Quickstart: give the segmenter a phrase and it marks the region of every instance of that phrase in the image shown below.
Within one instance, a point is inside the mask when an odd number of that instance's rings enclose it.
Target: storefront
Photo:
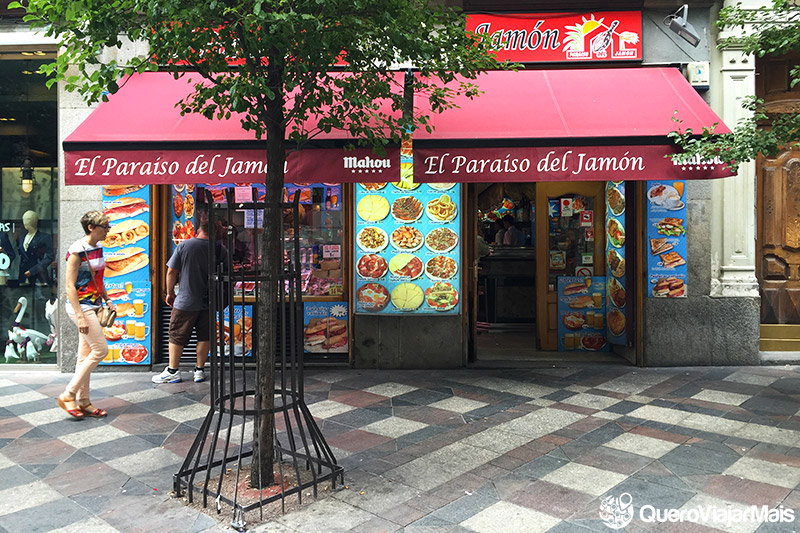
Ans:
[[[498,330],[505,341],[521,331],[509,348],[525,357],[574,351],[615,353],[637,364],[647,364],[650,344],[680,351],[682,339],[651,325],[662,317],[673,332],[690,330],[708,288],[696,282],[705,214],[697,211],[704,180],[730,175],[712,162],[673,163],[668,133],[680,127],[699,131],[720,122],[716,132],[726,131],[720,120],[675,67],[640,67],[641,53],[628,29],[609,24],[615,12],[590,16],[613,49],[627,46],[627,67],[548,69],[485,73],[478,81],[485,95],[433,119],[434,133],[415,132],[411,145],[392,150],[384,157],[338,149],[341,139],[295,153],[286,161],[287,193],[300,193],[305,229],[301,231],[305,300],[306,351],[368,367],[458,367],[481,358],[481,341]],[[180,117],[172,106],[189,90],[185,83],[157,73],[132,77],[108,103],[102,104],[65,142],[66,184],[161,183],[148,188],[152,232],[147,267],[150,295],[133,320],[134,331],[119,325],[119,342],[136,340],[136,317],[155,334],[163,320],[163,266],[175,241],[190,236],[203,209],[201,190],[212,190],[217,201],[225,184],[233,185],[235,194],[250,194],[250,185],[263,179],[263,147],[240,129],[237,119],[212,123],[195,116]],[[476,246],[479,231],[488,243],[495,239],[491,221],[509,213],[522,240],[516,245],[496,245],[487,255]],[[258,216],[245,212],[219,224],[235,228],[240,264],[249,262],[247,242]],[[148,339],[147,353],[160,353],[162,341]],[[250,288],[241,286],[241,297],[247,300]],[[417,97],[415,106],[424,110],[427,103]],[[104,198],[106,210],[116,205]]]

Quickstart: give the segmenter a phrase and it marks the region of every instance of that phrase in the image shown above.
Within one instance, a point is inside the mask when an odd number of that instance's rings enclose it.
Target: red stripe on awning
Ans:
[[[615,69],[583,69],[488,72],[479,76],[476,82],[483,94],[471,100],[463,96],[456,101],[457,108],[432,117],[433,132],[419,130],[414,133],[415,180],[452,182],[603,180],[701,179],[731,176],[731,172],[717,162],[695,162],[676,166],[666,156],[677,151],[667,136],[672,131],[690,128],[697,133],[716,125],[715,133],[731,132],[676,68],[620,68]],[[417,98],[415,104],[419,112],[430,113],[427,100]]]

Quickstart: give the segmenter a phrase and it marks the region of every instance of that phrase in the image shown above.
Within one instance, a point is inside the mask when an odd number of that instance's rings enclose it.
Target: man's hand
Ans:
[[[169,306],[172,307],[174,303],[176,296],[175,294],[167,294],[165,299],[165,303]]]
[[[26,277],[30,277],[31,275],[30,271],[25,271],[24,274]]]

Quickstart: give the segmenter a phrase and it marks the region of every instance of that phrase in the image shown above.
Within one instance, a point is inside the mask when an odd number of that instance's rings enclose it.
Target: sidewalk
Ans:
[[[630,521],[624,531],[794,531],[798,525],[776,520],[800,513],[800,367],[677,368],[645,369],[615,365],[577,365],[519,370],[391,371],[307,370],[306,400],[345,471],[346,487],[267,524],[253,525],[251,531],[308,532],[360,531],[495,532],[612,532],[598,514],[606,496],[623,505],[615,510],[606,504],[606,520]],[[110,412],[107,419],[70,420],[54,403],[69,376],[51,372],[13,373],[0,373],[0,533],[22,531],[127,532],[150,531],[202,532],[229,531],[230,509],[224,508],[219,521],[169,497],[173,476],[207,410],[207,382],[153,386],[147,373],[104,373],[93,375],[93,401]],[[787,510],[775,512],[772,523],[747,522],[751,505],[782,506]],[[669,509],[682,510],[680,523],[646,523],[642,518],[661,516]]]

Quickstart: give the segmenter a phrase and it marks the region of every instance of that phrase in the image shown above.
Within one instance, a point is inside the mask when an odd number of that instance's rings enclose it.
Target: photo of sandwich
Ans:
[[[593,299],[591,295],[583,295],[576,297],[573,301],[569,303],[569,307],[573,309],[581,309],[591,307],[593,306]]]
[[[679,218],[670,217],[666,217],[656,224],[658,233],[669,236],[680,236],[686,233],[683,224],[684,220]]]
[[[123,197],[108,203],[105,207],[104,214],[112,221],[135,216],[142,213],[149,211],[149,204],[143,199],[132,197]]]
[[[660,255],[661,262],[664,268],[674,268],[678,266],[685,265],[686,261],[681,257],[681,255],[674,251],[671,251]]]
[[[142,184],[138,185],[108,185],[103,187],[103,194],[106,196],[120,196],[130,194],[137,191],[142,189],[145,185]]]
[[[676,277],[667,277],[665,278],[660,278],[655,281],[652,291],[653,296],[660,297],[677,297],[685,295],[685,284],[683,280]]]
[[[650,239],[650,250],[652,255],[658,255],[666,252],[673,249],[673,243],[668,242],[667,238],[657,238],[653,239]]]
[[[582,293],[587,293],[589,287],[586,283],[582,282],[576,282],[565,285],[563,289],[563,295],[567,296]]]
[[[305,329],[304,334],[304,346],[306,351],[315,352],[338,348],[348,345],[347,321],[344,319],[339,319],[332,317],[326,317],[318,319],[311,319]]]
[[[139,220],[125,220],[117,224],[114,224],[110,229],[105,239],[102,243],[104,247],[109,248],[125,246],[136,242],[148,236],[150,232],[150,227],[146,222]]]
[[[134,247],[124,248],[124,249],[106,254],[105,261],[106,270],[105,271],[105,277],[110,278],[130,273],[146,266],[150,263],[144,248]]]

